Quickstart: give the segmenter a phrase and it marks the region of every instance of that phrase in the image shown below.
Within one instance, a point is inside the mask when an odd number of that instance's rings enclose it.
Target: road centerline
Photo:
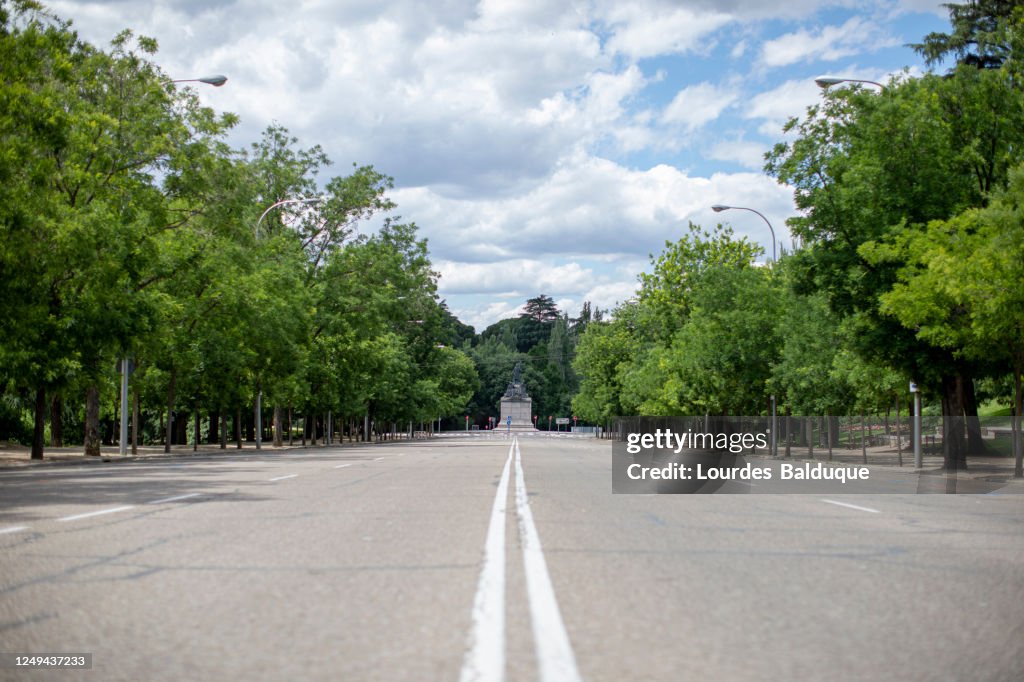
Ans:
[[[516,508],[519,525],[528,598],[540,679],[544,682],[575,682],[581,680],[572,648],[560,611],[545,560],[539,535],[534,522],[524,478],[518,439],[514,439],[516,488],[515,492]]]
[[[473,607],[470,646],[466,653],[460,677],[460,682],[496,682],[504,679],[505,655],[505,576],[506,508],[511,464],[515,446],[510,446],[492,506],[485,544],[483,560]]]
[[[294,478],[298,476],[298,474],[288,474],[290,475],[285,475],[268,479],[271,482],[284,480],[287,479]]]

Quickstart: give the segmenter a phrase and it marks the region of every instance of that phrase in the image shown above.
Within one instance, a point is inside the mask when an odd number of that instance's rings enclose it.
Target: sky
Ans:
[[[763,154],[783,138],[783,124],[821,98],[813,79],[825,75],[884,81],[908,68],[910,76],[923,72],[921,60],[908,46],[930,32],[948,30],[948,14],[937,0],[632,0],[294,0],[115,0],[92,2],[63,0],[46,6],[72,23],[85,40],[104,47],[124,27],[159,40],[158,64],[175,79],[222,73],[230,79],[223,88],[199,87],[204,104],[242,117],[229,141],[246,148],[273,122],[287,127],[305,149],[320,144],[334,163],[327,176],[345,174],[352,164],[369,165],[394,178],[395,215],[416,224],[429,246],[441,294],[456,317],[480,330],[502,318],[518,315],[526,299],[545,293],[572,317],[586,300],[605,310],[635,295],[640,271],[650,271],[650,256],[687,233],[688,222],[710,227],[722,221],[772,254],[770,227],[752,210],[710,211],[714,203],[756,209],[771,223],[779,249],[791,246],[785,219],[795,215],[792,191],[763,173]]]

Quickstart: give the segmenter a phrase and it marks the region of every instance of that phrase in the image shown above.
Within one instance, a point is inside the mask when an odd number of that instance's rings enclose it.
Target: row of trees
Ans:
[[[788,222],[801,247],[770,268],[750,267],[758,250],[723,228],[704,233],[697,228],[653,260],[653,273],[643,276],[639,298],[616,309],[613,322],[592,326],[580,342],[575,368],[584,377],[574,408],[588,419],[606,419],[614,414],[765,413],[769,394],[777,395],[781,409],[809,415],[883,408],[894,403],[912,378],[947,417],[947,468],[964,467],[967,447],[980,448],[978,431],[963,432],[983,395],[1012,399],[1016,416],[1022,413],[1021,375],[1024,368],[1024,94],[1024,12],[1016,3],[974,2],[950,7],[955,30],[928,36],[917,48],[932,65],[952,56],[958,62],[947,74],[894,78],[880,93],[860,88],[833,88],[802,117],[785,126],[792,141],[779,143],[767,157],[766,171],[793,189],[801,214]],[[1016,433],[1017,473],[1021,476],[1020,437]]]
[[[473,339],[472,347],[467,347],[467,351],[474,360],[480,380],[480,385],[468,407],[467,413],[475,423],[487,424],[487,416],[494,416],[511,377],[514,366],[520,362],[523,368],[523,379],[532,400],[534,414],[538,416],[538,427],[546,428],[549,416],[566,417],[571,416],[572,400],[578,389],[578,377],[573,365],[578,340],[591,321],[603,319],[603,312],[588,302],[584,303],[578,317],[572,318],[565,312],[561,311],[550,297],[542,294],[527,300],[519,317],[502,320],[490,326]]]
[[[238,119],[201,106],[193,90],[176,88],[154,63],[156,42],[124,32],[104,51],[79,39],[69,24],[29,0],[0,2],[0,333],[0,428],[20,438],[21,414],[29,407],[32,415],[32,457],[42,457],[46,430],[55,445],[82,432],[87,453],[98,454],[104,415],[114,415],[118,358],[133,358],[132,391],[136,425],[144,438],[184,441],[184,415],[191,414],[196,436],[225,443],[230,415],[237,439],[256,422],[273,423],[278,442],[291,415],[335,415],[337,423],[372,419],[377,425],[426,421],[460,411],[478,386],[473,361],[457,348],[464,331],[439,299],[425,244],[413,225],[387,218],[374,236],[357,235],[357,223],[393,208],[385,194],[392,180],[370,166],[354,167],[349,174],[320,178],[331,162],[318,146],[303,150],[282,126],[272,126],[248,149],[231,149],[224,137]],[[279,202],[320,194],[319,202],[283,204],[259,220],[265,209]],[[261,396],[270,409],[251,418],[248,410]]]

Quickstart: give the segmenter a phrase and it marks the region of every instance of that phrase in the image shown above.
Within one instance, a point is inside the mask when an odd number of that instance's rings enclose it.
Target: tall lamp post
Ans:
[[[273,210],[281,206],[291,204],[310,204],[319,203],[325,200],[325,197],[312,197],[314,198],[291,199],[287,199],[276,202],[265,209],[258,220],[255,227],[255,232],[257,240],[259,239],[259,231],[260,225],[265,217]],[[255,411],[255,443],[256,449],[261,449],[261,436],[262,422],[261,407],[262,387],[258,383],[257,388]]]
[[[745,210],[755,213],[763,219],[769,228],[772,238],[772,259],[773,263],[777,261],[776,254],[776,239],[773,227],[766,217],[760,212],[752,208],[737,206],[732,206],[716,204],[711,207],[714,212],[719,213],[728,210]]]
[[[874,85],[881,90],[885,89],[884,85],[874,81],[862,79],[832,77],[824,76],[814,80],[819,87],[825,89],[843,83],[858,83]]]
[[[121,412],[119,446],[119,454],[124,457],[127,453],[128,423],[128,384],[130,363],[128,358],[123,358],[121,362]],[[218,87],[224,86],[228,79],[222,75],[214,75],[191,79],[183,79],[164,81],[169,83],[198,82]]]
[[[191,79],[173,79],[166,82],[175,83],[197,82],[219,87],[223,86],[228,81],[227,77],[220,75],[214,75]]]

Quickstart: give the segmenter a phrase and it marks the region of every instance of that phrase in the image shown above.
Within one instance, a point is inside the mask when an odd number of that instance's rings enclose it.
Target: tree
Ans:
[[[1006,32],[1007,24],[1020,8],[1018,0],[972,0],[965,3],[952,3],[944,5],[949,11],[952,33],[933,32],[925,36],[922,43],[910,45],[914,50],[925,59],[926,64],[931,68],[951,56],[960,64],[976,68],[1000,68],[1009,56],[1010,50]]]
[[[659,342],[667,342],[685,322],[690,313],[692,292],[704,273],[723,267],[747,268],[762,251],[759,246],[747,242],[745,238],[735,240],[731,228],[719,224],[709,232],[690,222],[689,233],[674,243],[666,241],[665,250],[656,258],[651,256],[653,272],[640,274],[641,287],[639,298],[641,315],[637,322],[644,327],[644,333]]]
[[[961,353],[922,338],[881,309],[881,298],[897,284],[901,258],[872,259],[860,248],[867,243],[896,243],[906,234],[920,232],[931,220],[944,220],[970,207],[983,205],[988,192],[1005,184],[1008,164],[1024,139],[1024,101],[1001,70],[982,71],[960,67],[950,78],[929,77],[890,84],[880,96],[852,89],[828,92],[822,105],[811,107],[805,119],[791,121],[786,129],[797,133],[795,142],[778,144],[769,157],[767,171],[795,188],[796,203],[805,216],[789,220],[792,230],[807,246],[793,257],[797,287],[802,293],[822,292],[849,332],[851,348],[869,362],[888,366],[942,396],[943,414],[955,419],[974,412],[973,377],[984,370]],[[963,466],[963,453],[956,449],[961,438],[952,433],[948,468]]]
[[[150,60],[156,49],[155,41],[121,33],[108,54],[80,41],[67,23],[49,15],[33,2],[15,2],[1,10],[0,70],[5,74],[5,95],[0,101],[0,136],[5,150],[0,169],[3,188],[0,222],[3,232],[1,298],[16,308],[16,314],[4,315],[3,356],[16,385],[30,386],[36,397],[33,457],[41,457],[47,391],[69,386],[79,376],[88,387],[87,452],[97,453],[98,385],[105,370],[153,320],[149,286],[161,276],[150,268],[157,253],[154,242],[162,231],[179,227],[189,218],[172,210],[181,177],[186,176],[191,153],[234,122],[231,116],[218,120],[192,96],[165,88],[164,78]],[[162,188],[153,180],[157,174],[163,176]]]
[[[1019,417],[1024,407],[1022,376],[1024,364],[1024,267],[1024,164],[1011,171],[1008,189],[997,193],[989,207],[969,210],[946,221],[932,221],[924,232],[906,235],[893,245],[864,245],[865,256],[876,262],[893,258],[902,263],[897,284],[881,297],[881,311],[896,318],[920,338],[977,361],[995,365],[994,376],[1008,368],[1012,372],[1014,387],[1014,414]],[[1015,437],[1016,476],[1024,476],[1018,418],[1014,425]]]

